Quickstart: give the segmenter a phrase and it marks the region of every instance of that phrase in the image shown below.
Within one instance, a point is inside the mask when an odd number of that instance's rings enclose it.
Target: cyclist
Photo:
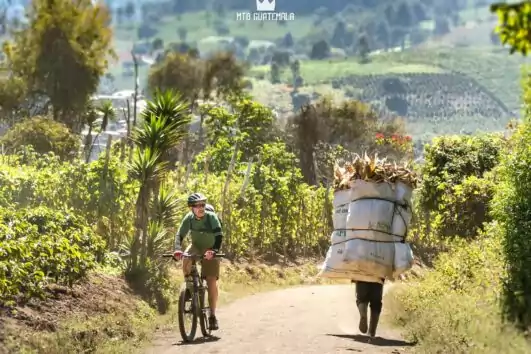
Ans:
[[[175,247],[174,256],[177,260],[182,258],[181,244],[185,236],[189,233],[191,234],[191,244],[184,252],[196,255],[204,254],[206,259],[202,260],[202,272],[207,282],[209,303],[211,311],[209,321],[211,330],[218,330],[218,322],[215,314],[218,297],[217,279],[219,279],[220,267],[219,259],[214,258],[215,254],[219,252],[222,242],[222,230],[220,221],[214,212],[205,210],[207,198],[202,193],[193,193],[188,198],[187,203],[191,211],[184,217],[182,221],[175,239]],[[183,259],[183,272],[186,279],[189,279],[191,270],[191,259]]]

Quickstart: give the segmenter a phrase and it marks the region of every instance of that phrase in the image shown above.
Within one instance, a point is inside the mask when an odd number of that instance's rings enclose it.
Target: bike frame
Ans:
[[[210,336],[211,330],[210,331],[209,317],[210,303],[206,307],[207,299],[205,299],[205,294],[208,290],[208,286],[203,276],[202,267],[201,268],[201,274],[199,273],[197,262],[205,259],[204,255],[192,255],[185,252],[181,257],[191,259],[192,262],[190,275],[191,279],[186,279],[184,284],[185,288],[181,290],[181,294],[188,289],[191,293],[194,320],[192,327],[191,334],[189,335],[185,333],[181,323],[180,324],[180,330],[184,341],[191,341],[195,335],[195,330],[197,323],[194,321],[200,320],[201,330],[204,336]],[[173,254],[164,254],[163,257],[175,259]],[[216,254],[214,258],[224,258],[225,254]],[[179,321],[181,321],[181,317],[179,317]]]

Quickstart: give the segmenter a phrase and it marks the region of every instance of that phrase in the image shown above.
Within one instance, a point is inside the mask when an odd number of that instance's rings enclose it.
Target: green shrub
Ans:
[[[483,230],[484,223],[492,220],[489,214],[489,205],[494,193],[495,188],[495,184],[492,178],[479,178],[475,176],[469,176],[464,179],[462,183],[452,186],[450,192],[442,196],[441,202],[433,220],[433,232],[440,237],[449,237],[456,236],[469,239],[477,236],[479,231]]]
[[[422,210],[436,210],[442,199],[455,185],[462,183],[464,178],[470,176],[482,177],[484,173],[493,169],[498,163],[501,150],[504,144],[503,135],[495,133],[476,136],[444,136],[435,138],[432,144],[425,147],[425,163],[422,169],[422,184],[419,190],[419,205]]]
[[[19,122],[12,126],[1,139],[0,142],[8,152],[13,152],[18,150],[23,146],[31,145],[37,153],[44,153],[53,152],[62,159],[70,159],[76,156],[80,148],[81,143],[79,137],[72,133],[64,124],[57,122],[45,117],[37,116]]]
[[[430,264],[436,255],[447,248],[447,243],[454,237],[472,238],[476,236],[478,230],[482,230],[484,222],[489,222],[491,218],[488,213],[489,207],[494,191],[495,183],[493,173],[486,174],[497,166],[505,140],[501,134],[494,133],[475,136],[446,136],[435,138],[433,144],[425,146],[425,162],[421,169],[422,176],[422,182],[415,194],[414,213],[416,217],[411,229],[412,239],[416,253],[422,257],[424,262]]]
[[[98,259],[102,259],[105,243],[86,225],[82,219],[72,214],[54,211],[43,207],[32,209],[21,209],[16,211],[0,207],[0,302],[6,304],[27,299],[32,297],[45,295],[45,288],[48,283],[52,282],[71,286],[74,282],[82,278],[91,269],[95,266]]]
[[[503,252],[507,260],[507,278],[503,285],[503,302],[504,312],[508,320],[515,322],[521,329],[528,329],[531,324],[531,244],[528,239],[531,232],[531,138],[531,123],[528,117],[524,124],[520,125],[511,139],[511,146],[508,152],[504,155],[499,172],[500,176],[500,182],[493,201],[493,215],[503,226]]]
[[[103,154],[99,159],[87,164],[79,160],[67,162],[62,162],[53,154],[37,154],[30,148],[25,148],[16,155],[7,156],[4,162],[0,161],[0,206],[21,208],[28,207],[45,206],[55,210],[72,211],[85,218],[89,225],[97,225],[99,234],[104,237],[110,249],[116,249],[126,236],[133,232],[134,212],[134,203],[136,184],[131,182],[128,178],[124,162],[120,158],[118,154],[112,155],[107,166]]]
[[[435,263],[435,267],[420,282],[397,286],[386,298],[387,306],[391,307],[394,321],[405,328],[407,337],[419,343],[419,351],[423,353],[528,353],[531,349],[529,343],[513,327],[504,325],[501,320],[498,300],[505,272],[499,226],[493,223],[487,229],[479,238],[471,242],[460,239],[455,240],[449,251],[440,255]]]

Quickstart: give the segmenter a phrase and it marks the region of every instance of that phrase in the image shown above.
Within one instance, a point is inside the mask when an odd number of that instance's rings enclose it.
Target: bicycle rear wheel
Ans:
[[[209,320],[210,308],[204,304],[206,304],[205,294],[205,290],[203,289],[200,296],[199,295],[200,302],[199,300],[200,308],[199,319],[200,323],[200,327],[203,337],[207,337],[211,336],[211,332]]]
[[[179,328],[181,336],[184,342],[189,342],[193,341],[196,333],[198,316],[197,315],[197,309],[199,305],[197,296],[192,293],[190,289],[185,288],[180,291],[179,301],[178,316]]]

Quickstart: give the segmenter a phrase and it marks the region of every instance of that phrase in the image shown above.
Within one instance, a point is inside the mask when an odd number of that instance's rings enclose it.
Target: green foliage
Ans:
[[[0,302],[9,304],[15,301],[20,301],[36,296],[44,296],[46,285],[52,282],[71,286],[76,281],[86,275],[88,271],[96,265],[96,261],[102,258],[105,245],[101,238],[95,234],[85,223],[83,219],[73,214],[56,211],[43,207],[32,209],[20,209],[16,211],[0,207]]]
[[[327,200],[330,196],[324,188],[314,188],[302,182],[302,176],[294,155],[288,151],[283,143],[278,142],[263,145],[260,152],[261,159],[252,169],[249,177],[250,183],[241,198],[242,189],[244,185],[246,165],[242,165],[240,169],[232,179],[229,189],[229,209],[223,211],[224,231],[227,235],[224,245],[226,250],[237,255],[246,255],[257,256],[264,253],[274,256],[281,254],[288,257],[307,256],[324,253],[328,243],[328,235],[331,231],[328,226],[327,213],[331,213],[331,209],[326,210]],[[203,190],[209,197],[209,201],[217,210],[221,210],[221,195],[219,186],[224,182],[224,176],[209,176],[208,183],[204,184],[204,176],[194,174],[194,178],[187,183],[186,190]]]
[[[136,185],[129,180],[124,164],[119,155],[112,155],[107,163],[103,157],[88,164],[75,160],[71,162],[62,162],[53,154],[40,155],[29,149],[25,149],[17,155],[5,156],[0,161],[0,207],[29,208],[44,206],[55,210],[69,213],[73,212],[83,217],[91,225],[95,225],[99,234],[105,239],[109,247],[113,249],[122,243],[126,235],[132,232],[133,216],[131,206],[134,200]]]
[[[109,27],[110,21],[109,13],[103,5],[87,0],[72,2],[68,0],[33,0],[27,14],[28,25],[13,34],[13,43],[4,44],[4,49],[7,59],[7,66],[15,76],[23,79],[30,91],[39,93],[50,102],[53,108],[53,117],[76,131],[81,131],[81,114],[90,95],[96,91],[101,77],[107,68],[109,55],[114,55],[112,48],[112,33]]]
[[[527,353],[530,349],[529,343],[510,326],[504,326],[500,319],[498,301],[500,295],[501,283],[506,271],[503,256],[499,224],[490,224],[485,234],[473,241],[458,240],[454,242],[448,253],[441,254],[435,264],[434,270],[427,273],[421,281],[398,287],[392,291],[387,302],[392,309],[393,318],[397,324],[405,327],[407,336],[419,343],[418,349],[423,353],[482,353],[495,354],[500,352],[514,354]]]
[[[216,107],[205,105],[201,107],[202,112],[206,115],[205,122],[205,127],[207,131],[208,146],[204,151],[197,156],[197,161],[209,161],[209,171],[217,173],[228,169],[234,146],[238,145],[239,161],[247,161],[258,154],[262,145],[271,140],[271,133],[273,126],[274,118],[270,109],[256,102],[252,101],[249,97],[242,96],[231,98],[230,105],[231,112],[226,107]]]
[[[529,241],[529,235],[531,231],[531,225],[529,221],[529,216],[531,212],[531,205],[529,201],[531,197],[531,172],[529,168],[531,161],[531,124],[529,120],[529,107],[527,107],[528,112],[525,122],[520,125],[511,139],[511,148],[503,157],[500,169],[500,184],[496,191],[493,206],[494,217],[501,222],[503,229],[503,252],[507,260],[507,278],[503,285],[503,306],[506,317],[523,329],[527,329],[531,324],[531,275],[529,272],[531,247]]]
[[[531,46],[531,26],[529,22],[529,17],[531,14],[531,3],[524,1],[523,2],[510,4],[504,3],[491,4],[491,12],[495,12],[499,19],[499,24],[496,29],[496,32],[499,33],[502,44],[508,44],[510,47],[510,53],[519,52],[526,56]]]
[[[8,153],[17,151],[23,146],[31,145],[37,153],[45,153],[52,152],[64,160],[75,158],[80,149],[80,139],[74,134],[63,124],[52,120],[46,117],[36,116],[19,122],[12,126],[0,140],[0,143]]]
[[[479,178],[475,176],[468,176],[463,179],[462,183],[458,184],[452,186],[448,193],[443,195],[437,211],[434,215],[432,226],[433,226],[433,232],[439,237],[449,237],[456,236],[469,239],[476,237],[479,231],[483,229],[483,224],[490,221],[489,208],[496,186],[492,178]]]
[[[419,190],[419,201],[421,210],[436,210],[443,201],[443,196],[450,193],[454,186],[462,183],[464,178],[470,176],[481,178],[485,172],[492,170],[498,163],[501,150],[504,140],[502,135],[496,133],[473,136],[444,136],[435,138],[431,144],[425,147],[425,162],[422,168],[422,184]]]

